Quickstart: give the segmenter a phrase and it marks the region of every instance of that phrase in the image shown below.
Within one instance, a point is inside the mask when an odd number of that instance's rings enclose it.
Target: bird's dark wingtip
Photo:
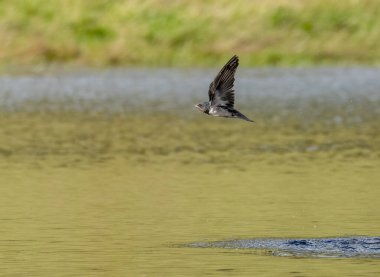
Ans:
[[[239,59],[238,55],[234,54],[227,63],[228,64],[233,63],[231,62],[236,62],[238,64],[239,63]]]

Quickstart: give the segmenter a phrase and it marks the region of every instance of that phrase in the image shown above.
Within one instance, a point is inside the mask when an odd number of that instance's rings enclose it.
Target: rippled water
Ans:
[[[18,108],[31,109],[51,108],[52,103],[65,102],[65,109],[123,111],[133,107],[141,108],[142,104],[154,104],[154,108],[158,110],[166,109],[175,110],[180,105],[187,105],[193,101],[206,101],[208,87],[215,74],[215,70],[158,70],[137,70],[79,71],[74,73],[70,73],[11,76],[0,76],[0,108],[13,110]],[[241,106],[247,103],[251,106],[260,101],[267,99],[274,99],[281,102],[272,104],[281,107],[296,99],[302,99],[314,97],[327,99],[332,102],[353,101],[359,96],[363,96],[372,101],[378,101],[380,97],[379,93],[380,81],[380,68],[349,68],[339,69],[321,68],[314,69],[239,69],[236,82],[237,104]]]
[[[353,255],[351,250],[337,254],[343,239],[378,239],[380,227],[379,182],[380,178],[379,69],[350,69],[282,70],[240,70],[237,82],[237,104],[242,112],[255,119],[255,125],[240,121],[207,117],[192,110],[192,103],[205,99],[209,80],[215,71],[127,70],[113,70],[102,72],[53,73],[45,75],[0,76],[0,125],[0,274],[6,276],[190,276],[215,275],[256,276],[380,276],[380,259],[375,255]],[[182,247],[197,242],[206,247]],[[250,246],[260,243],[260,249],[238,246]]]
[[[256,239],[242,240],[222,241],[206,243],[200,242],[184,245],[186,247],[210,248],[243,249],[263,249],[274,255],[283,256],[306,257],[311,257],[322,258],[326,257],[335,258],[380,258],[380,237],[342,237],[338,238],[325,238],[311,239],[307,238],[297,239]]]

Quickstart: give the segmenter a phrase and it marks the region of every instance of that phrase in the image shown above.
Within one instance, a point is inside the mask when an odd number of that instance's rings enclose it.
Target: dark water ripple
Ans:
[[[281,256],[314,257],[333,257],[352,258],[356,257],[361,258],[380,258],[380,237],[341,237],[339,238],[328,238],[306,239],[258,239],[236,240],[212,242],[198,242],[186,245],[190,247],[201,248],[215,248],[238,249],[263,249],[271,251],[272,255]]]

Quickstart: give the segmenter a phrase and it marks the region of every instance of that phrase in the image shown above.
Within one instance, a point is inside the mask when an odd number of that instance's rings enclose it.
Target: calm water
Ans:
[[[352,69],[282,70],[243,70],[238,78],[237,106],[258,122],[254,125],[232,120],[215,119],[198,114],[191,108],[192,101],[203,101],[213,71],[186,71],[154,70],[59,73],[0,77],[1,114],[0,119],[0,274],[6,276],[200,276],[204,275],[249,276],[380,276],[380,259],[373,257],[328,257],[276,255],[266,249],[216,248],[182,247],[199,242],[207,243],[253,239],[321,238],[328,237],[380,236],[380,158],[379,113],[380,86],[379,69]]]

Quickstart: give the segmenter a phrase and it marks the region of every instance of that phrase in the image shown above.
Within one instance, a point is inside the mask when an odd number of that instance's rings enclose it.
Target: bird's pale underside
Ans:
[[[208,93],[209,95],[209,101],[195,105],[199,110],[209,115],[221,117],[234,118],[239,118],[247,121],[254,122],[248,118],[234,108],[235,95],[233,87],[235,78],[234,77],[237,68],[239,64],[239,59],[235,54],[226,64],[221,70],[210,85]]]

